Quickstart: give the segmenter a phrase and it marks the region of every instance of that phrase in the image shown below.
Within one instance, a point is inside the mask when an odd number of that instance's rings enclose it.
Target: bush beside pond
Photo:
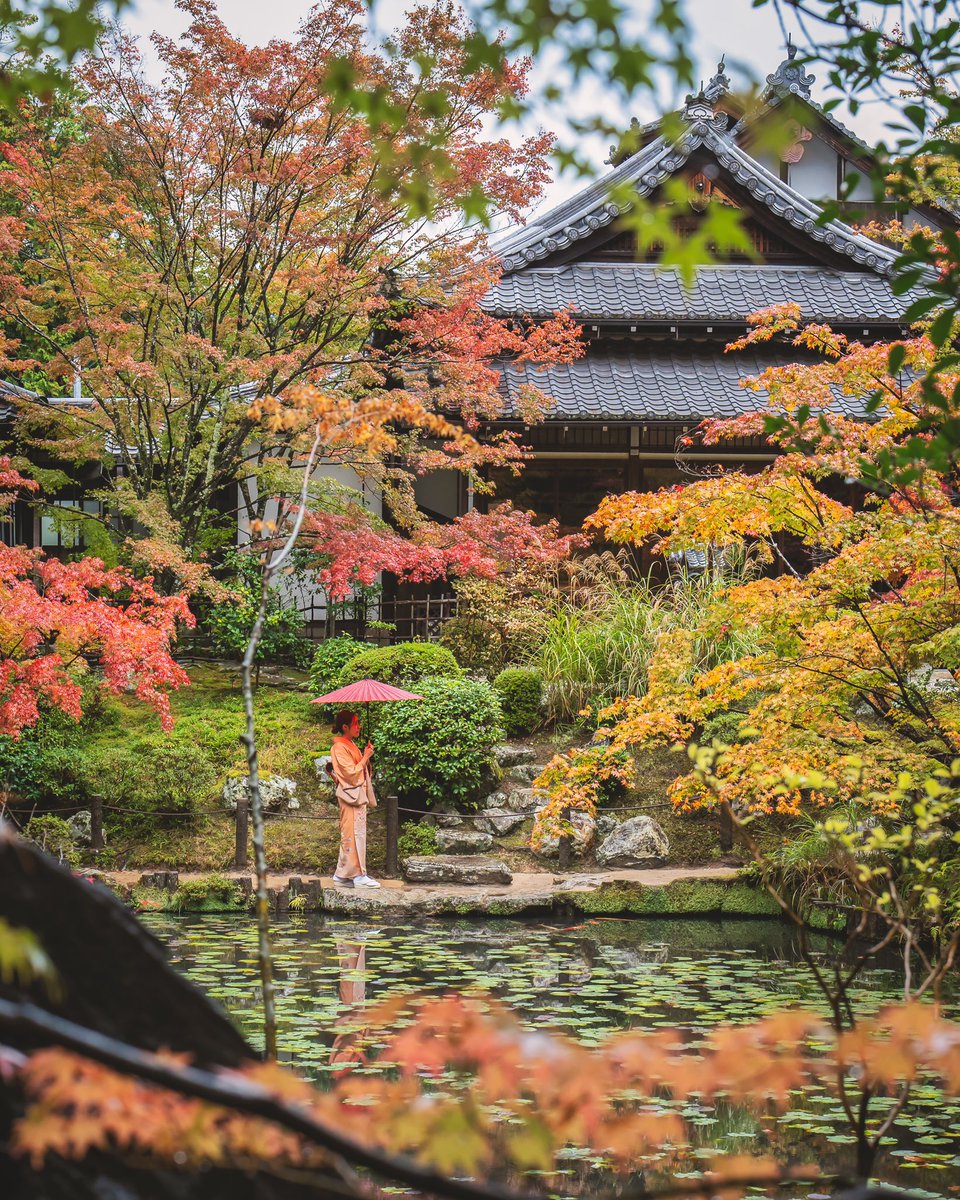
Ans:
[[[473,679],[426,678],[417,685],[423,701],[383,705],[377,719],[377,751],[375,761],[377,775],[384,789],[402,796],[419,796],[429,805],[451,802],[464,805],[476,800],[483,781],[491,767],[493,746],[503,737],[499,696],[490,685]]]

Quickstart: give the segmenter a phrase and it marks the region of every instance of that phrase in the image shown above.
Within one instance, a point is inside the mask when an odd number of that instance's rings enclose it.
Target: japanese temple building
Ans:
[[[744,332],[751,312],[788,300],[800,304],[804,320],[826,323],[861,341],[887,340],[905,333],[901,317],[910,300],[892,293],[889,276],[896,253],[837,219],[819,225],[820,202],[844,198],[845,182],[870,166],[870,149],[810,98],[813,78],[798,64],[792,46],[748,116],[739,111],[721,62],[714,79],[681,110],[682,134],[668,138],[657,123],[633,130],[633,153],[612,155],[613,170],[495,245],[504,273],[485,301],[490,314],[536,322],[566,308],[582,327],[587,352],[573,363],[542,368],[504,363],[502,387],[509,401],[524,383],[534,383],[556,401],[545,422],[528,427],[507,421],[496,427],[518,429],[535,456],[519,477],[498,478],[498,493],[574,529],[606,494],[629,489],[653,490],[688,478],[699,461],[758,468],[772,456],[762,438],[710,450],[684,450],[680,440],[704,418],[733,416],[762,406],[764,395],[742,390],[738,381],[779,363],[798,361],[799,351],[771,344],[748,353],[725,353],[725,346]],[[680,176],[689,186],[690,204],[678,206],[673,225],[681,234],[695,231],[706,204],[720,202],[739,208],[754,254],[721,256],[699,270],[687,289],[676,270],[658,267],[656,246],[644,252],[612,197],[628,187],[654,203],[666,180]],[[846,200],[860,221],[895,217],[939,228],[951,217],[932,207],[902,212],[871,202],[869,182],[861,177]],[[762,132],[781,109],[793,140],[775,159]]]
[[[796,302],[809,322],[823,322],[859,341],[885,341],[906,334],[902,316],[913,297],[895,297],[890,282],[896,252],[838,219],[822,221],[822,202],[838,200],[857,222],[891,219],[938,228],[958,223],[953,212],[921,204],[904,212],[875,201],[866,174],[873,162],[871,149],[812,99],[813,78],[789,51],[749,111],[732,91],[722,61],[713,77],[669,123],[636,124],[611,156],[611,170],[568,199],[494,242],[503,273],[484,301],[491,315],[535,323],[566,309],[581,326],[586,353],[568,365],[499,364],[507,418],[488,427],[488,433],[512,428],[533,454],[520,475],[495,475],[498,497],[557,520],[565,530],[576,530],[607,494],[632,489],[653,490],[691,479],[700,470],[725,466],[756,470],[773,457],[763,438],[707,448],[683,441],[703,420],[756,411],[764,395],[742,389],[739,381],[770,366],[799,360],[801,351],[771,343],[748,352],[726,353],[725,346],[746,332],[748,315],[779,302]],[[641,244],[616,196],[635,195],[656,206],[668,180],[683,179],[689,200],[674,204],[673,225],[680,236],[695,234],[709,204],[722,203],[739,209],[752,254],[715,254],[687,287],[677,270],[658,265],[658,247]],[[448,521],[477,503],[488,503],[455,471],[440,471],[417,482],[417,499],[427,516]],[[7,516],[0,537],[67,554],[57,522],[20,503]],[[545,420],[528,427],[509,417],[520,388],[532,382],[554,400]],[[438,589],[393,586],[385,579],[384,605],[417,602]],[[91,464],[92,478],[51,502],[75,508],[97,484],[97,464]],[[0,402],[39,398],[12,384],[0,384]],[[319,466],[352,487],[363,484],[341,466]],[[435,630],[429,620],[397,632],[430,636]],[[46,400],[54,404],[83,404],[78,383],[73,396]],[[765,134],[774,123],[780,131],[779,153]],[[380,510],[379,495],[369,496],[371,507]]]

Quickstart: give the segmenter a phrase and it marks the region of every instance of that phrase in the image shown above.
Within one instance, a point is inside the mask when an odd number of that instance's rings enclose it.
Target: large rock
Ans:
[[[533,762],[536,754],[532,748],[524,746],[505,744],[494,747],[494,759],[500,767],[506,769],[520,764]]]
[[[622,822],[615,816],[608,813],[600,813],[597,818],[597,836],[601,838],[605,838],[617,828]]]
[[[474,826],[478,829],[496,836],[502,836],[510,833],[519,826],[527,819],[525,814],[505,810],[489,809],[474,816]]]
[[[536,789],[530,788],[523,788],[512,791],[507,797],[505,806],[514,812],[531,815],[544,804],[546,797],[544,793]]]
[[[432,825],[438,828],[446,830],[457,829],[463,825],[463,818],[458,814],[454,812],[435,812],[425,814],[421,819],[421,823],[427,825]]]
[[[81,810],[66,820],[70,831],[72,840],[79,845],[90,846],[92,839],[92,816],[90,810]]]
[[[296,795],[297,784],[294,780],[278,775],[268,775],[260,777],[260,793],[262,806],[265,812],[276,812],[286,808],[294,809],[299,807]],[[222,798],[229,811],[236,812],[238,800],[248,788],[248,776],[234,776],[227,779],[222,790]]]
[[[495,859],[477,856],[411,856],[403,861],[403,875],[409,883],[443,883],[477,885],[508,884],[512,881],[512,874],[504,863]]]
[[[651,817],[640,815],[624,821],[604,839],[597,851],[597,861],[604,867],[635,867],[645,865],[652,861],[664,861],[669,853],[669,841],[661,826]]]
[[[507,776],[512,781],[524,785],[531,785],[540,773],[541,769],[536,763],[523,763],[514,765],[508,769]]]
[[[464,829],[440,829],[436,835],[438,848],[442,854],[477,854],[486,852],[492,848],[492,838],[489,833]]]
[[[596,832],[596,823],[592,817],[585,813],[577,811],[571,814],[570,823],[573,829],[572,838],[572,853],[581,854],[585,852],[593,842]],[[554,857],[558,855],[559,849],[559,836],[548,835],[542,839],[535,852],[542,857]]]
[[[508,798],[507,793],[500,791],[496,791],[485,797],[481,802],[480,808],[488,810],[493,809],[500,810],[506,805]]]

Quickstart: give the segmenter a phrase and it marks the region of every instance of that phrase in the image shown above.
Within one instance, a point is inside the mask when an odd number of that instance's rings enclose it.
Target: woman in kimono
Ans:
[[[361,752],[354,741],[360,732],[359,717],[354,713],[345,709],[337,714],[333,723],[334,738],[331,749],[331,770],[336,786],[336,793],[339,805],[340,843],[339,858],[333,880],[336,885],[345,886],[380,888],[380,884],[366,874],[366,829],[367,809],[375,807],[377,802],[372,783],[370,762],[374,750],[371,743]]]

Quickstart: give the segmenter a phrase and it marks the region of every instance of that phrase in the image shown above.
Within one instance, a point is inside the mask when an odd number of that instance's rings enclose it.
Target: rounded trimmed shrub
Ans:
[[[318,695],[324,694],[338,687],[341,673],[346,665],[359,654],[376,648],[372,643],[362,642],[344,633],[320,642],[315,651],[310,670],[309,681],[311,690]]]
[[[375,737],[376,751],[374,762],[380,785],[385,791],[422,797],[428,805],[450,802],[466,806],[476,799],[485,774],[491,767],[493,746],[502,738],[500,699],[490,684],[467,678],[425,678],[417,684],[423,701],[380,705]]]
[[[365,651],[352,658],[342,669],[337,686],[343,686],[361,679],[368,678],[400,687],[409,687],[427,677],[460,678],[463,672],[448,649],[437,644],[409,642]]]
[[[494,679],[493,685],[500,697],[504,726],[508,736],[513,737],[530,733],[539,725],[542,718],[542,706],[544,690],[542,677],[536,671],[526,668],[506,668]]]

